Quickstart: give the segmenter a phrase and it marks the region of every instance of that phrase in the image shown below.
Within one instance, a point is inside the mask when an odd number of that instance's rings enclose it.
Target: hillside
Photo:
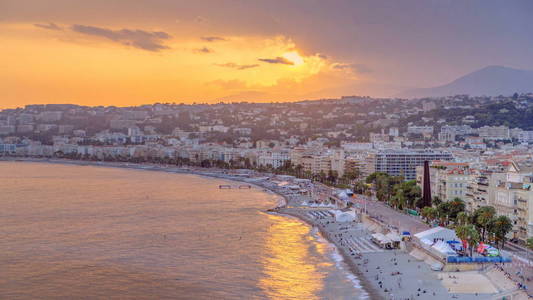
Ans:
[[[473,96],[483,96],[512,95],[515,93],[525,93],[533,91],[533,71],[515,69],[501,66],[489,66],[461,77],[448,84],[431,88],[427,88],[413,89],[399,94],[398,97],[407,98],[438,97],[465,94]]]

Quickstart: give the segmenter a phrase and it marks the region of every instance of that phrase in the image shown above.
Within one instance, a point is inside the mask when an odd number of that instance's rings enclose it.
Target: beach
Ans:
[[[331,212],[333,208],[323,207],[309,207],[304,204],[310,199],[303,196],[288,195],[269,182],[227,173],[217,169],[183,168],[172,166],[107,162],[97,162],[62,160],[16,159],[20,161],[55,163],[59,164],[88,165],[190,174],[212,177],[246,183],[267,191],[280,195],[283,200],[278,203],[277,207],[269,211],[275,214],[282,214],[296,217],[318,230],[321,236],[329,242],[342,257],[343,262],[349,267],[349,271],[355,275],[354,280],[356,284],[360,284],[366,293],[360,298],[379,299],[499,299],[498,296],[515,291],[512,284],[505,284],[506,277],[493,270],[488,270],[490,276],[474,272],[457,279],[450,273],[432,271],[428,262],[428,258],[419,253],[408,244],[403,244],[402,249],[394,250],[386,250],[380,248],[370,240],[370,234],[374,232],[382,232],[387,229],[379,222],[369,217],[360,215],[358,222],[336,222]],[[513,299],[523,299],[517,297]]]

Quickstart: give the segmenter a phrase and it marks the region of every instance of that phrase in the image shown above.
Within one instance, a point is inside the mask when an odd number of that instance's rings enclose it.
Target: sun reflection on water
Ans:
[[[270,299],[319,299],[318,294],[324,287],[324,275],[318,268],[322,266],[316,259],[316,255],[311,255],[311,251],[326,252],[325,245],[312,242],[313,238],[309,234],[309,227],[296,220],[274,215],[268,215],[273,224],[270,227],[266,236],[264,258],[262,262],[264,275],[260,281],[259,286]]]

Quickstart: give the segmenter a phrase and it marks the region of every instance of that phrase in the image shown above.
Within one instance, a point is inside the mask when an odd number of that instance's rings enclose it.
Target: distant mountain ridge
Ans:
[[[461,94],[468,94],[474,96],[491,96],[504,95],[508,96],[517,93],[524,93],[533,92],[533,71],[516,69],[502,66],[489,66],[473,72],[459,78],[445,85],[429,88],[421,88],[408,90],[397,95],[398,97],[405,98],[439,97],[446,96],[451,96]]]

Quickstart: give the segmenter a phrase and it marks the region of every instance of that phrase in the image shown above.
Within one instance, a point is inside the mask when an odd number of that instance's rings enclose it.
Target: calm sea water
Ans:
[[[334,249],[313,232],[311,228],[296,219],[263,213],[279,200],[276,196],[257,189],[247,190],[219,190],[217,186],[225,181],[196,176],[147,171],[85,166],[76,166],[13,162],[0,162],[0,299],[281,299],[359,299],[363,293],[357,286],[357,280],[347,274]]]

